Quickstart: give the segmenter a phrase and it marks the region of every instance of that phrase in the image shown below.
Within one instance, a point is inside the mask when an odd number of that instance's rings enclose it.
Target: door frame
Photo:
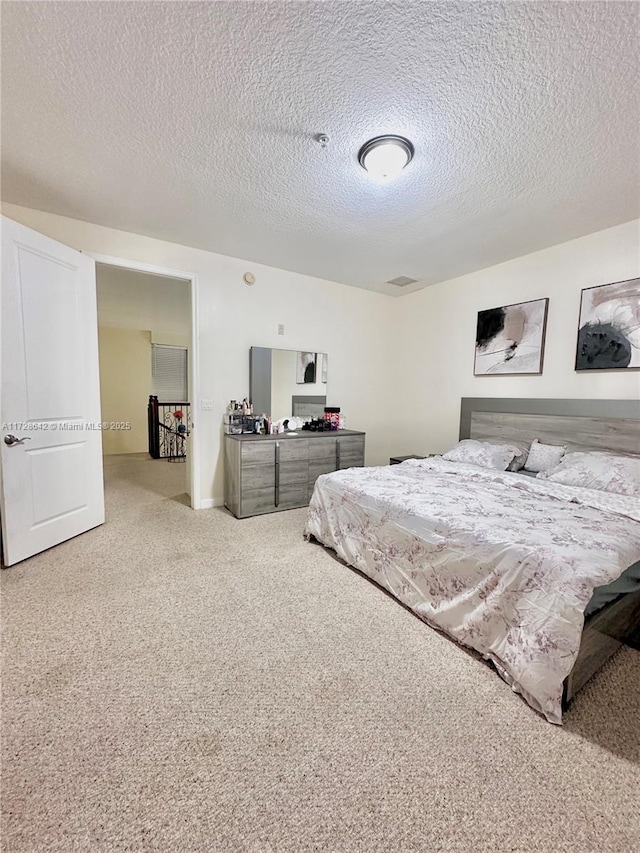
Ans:
[[[198,337],[197,333],[199,316],[198,301],[197,274],[148,263],[130,260],[98,253],[86,252],[88,256],[98,263],[164,277],[181,279],[189,284],[191,304],[190,353],[188,361],[188,375],[191,401],[191,424],[190,445],[186,463],[190,465],[191,508],[200,510],[202,506],[199,471],[199,459],[200,453],[198,423],[199,383]]]

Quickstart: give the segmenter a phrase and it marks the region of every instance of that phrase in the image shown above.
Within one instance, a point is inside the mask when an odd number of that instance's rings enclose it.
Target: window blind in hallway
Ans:
[[[187,355],[187,349],[182,347],[165,345],[152,344],[152,393],[156,395],[160,402],[188,402]]]

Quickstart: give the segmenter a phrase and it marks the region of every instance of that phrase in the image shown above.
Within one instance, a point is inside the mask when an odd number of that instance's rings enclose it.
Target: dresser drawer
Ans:
[[[282,462],[279,466],[279,481],[281,486],[296,484],[307,484],[308,480],[308,464],[305,458],[304,460]]]
[[[269,441],[245,441],[241,443],[241,457],[243,467],[248,464],[258,464],[275,463],[275,442]]]
[[[279,458],[281,462],[308,460],[308,441],[305,439],[285,439],[277,441],[279,447]]]
[[[324,437],[322,438],[314,438],[309,441],[309,446],[308,457],[310,462],[321,461],[327,462],[332,460],[335,464],[336,456],[337,437]]]
[[[329,462],[314,460],[309,462],[308,471],[308,476],[309,486],[312,488],[316,480],[320,475],[330,473],[336,470],[335,458]]]
[[[340,455],[344,456],[348,454],[353,455],[359,454],[363,456],[364,454],[364,444],[365,446],[364,436],[348,436],[339,438],[340,450]]]
[[[303,484],[281,485],[279,491],[278,506],[275,502],[275,487],[263,488],[243,491],[242,498],[242,516],[248,516],[305,506],[308,502],[307,486],[306,482]]]
[[[265,441],[242,442],[242,466],[261,464],[275,464],[277,448],[280,461],[291,461],[306,460],[308,456],[308,442],[304,439],[285,439],[277,441],[273,440]]]
[[[243,489],[241,503],[242,516],[249,516],[267,512],[271,512],[275,510],[275,488],[272,486],[268,488],[250,489]]]
[[[342,469],[353,467],[360,467],[364,465],[364,436],[351,436],[349,437],[343,437],[339,439],[339,468]]]
[[[316,482],[321,475],[332,473],[336,470],[335,458],[333,461],[329,463],[320,461],[310,462],[309,465],[308,493],[308,499],[310,502]]]
[[[302,507],[308,505],[308,488],[306,482],[302,484],[298,484],[281,486],[279,492],[279,504],[277,509],[284,509]]]
[[[241,479],[242,490],[248,489],[250,490],[269,486],[274,487],[275,483],[276,470],[275,461],[270,464],[246,464],[242,466]]]
[[[341,456],[340,461],[339,470],[343,470],[348,468],[357,467],[364,467],[364,460],[362,455],[357,455],[353,455],[345,456]]]

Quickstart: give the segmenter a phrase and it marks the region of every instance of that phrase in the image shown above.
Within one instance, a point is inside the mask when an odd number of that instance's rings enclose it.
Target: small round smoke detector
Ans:
[[[249,285],[253,285],[255,283],[256,279],[254,274],[250,272],[246,272],[243,276],[243,280],[245,284]]]

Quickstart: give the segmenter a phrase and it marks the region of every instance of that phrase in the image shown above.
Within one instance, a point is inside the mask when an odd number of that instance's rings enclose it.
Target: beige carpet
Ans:
[[[185,504],[183,466],[133,457],[111,457],[107,465],[108,522],[104,526],[3,573],[3,843],[5,851],[247,851],[251,853],[290,851],[561,851],[622,853],[640,849],[640,652],[624,648],[577,699],[562,729],[549,725],[513,694],[492,670],[425,625],[322,549],[301,539],[305,510],[239,521],[220,509],[194,513]]]

